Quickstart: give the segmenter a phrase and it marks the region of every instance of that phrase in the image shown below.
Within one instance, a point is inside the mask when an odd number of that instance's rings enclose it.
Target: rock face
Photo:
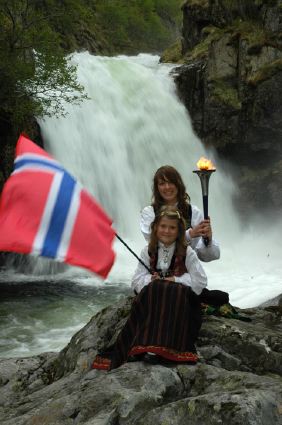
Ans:
[[[195,130],[206,146],[213,146],[220,156],[241,167],[237,176],[240,192],[237,201],[246,208],[273,209],[282,209],[282,104],[281,100],[282,84],[282,0],[263,1],[259,0],[187,0],[183,6],[183,35],[182,52],[184,65],[175,70],[175,78],[180,96],[190,113]]]
[[[0,425],[63,425],[74,424],[97,425],[151,425],[222,424],[271,425],[282,423],[282,357],[281,314],[280,310],[265,310],[261,308],[242,311],[252,317],[252,322],[244,322],[236,320],[209,316],[205,318],[198,343],[201,360],[197,365],[178,365],[173,366],[151,365],[143,362],[127,363],[110,372],[91,370],[91,364],[98,349],[107,347],[113,342],[126,320],[132,300],[131,296],[119,304],[102,310],[80,331],[73,337],[68,346],[59,353],[45,353],[35,357],[20,359],[4,359],[0,361]]]

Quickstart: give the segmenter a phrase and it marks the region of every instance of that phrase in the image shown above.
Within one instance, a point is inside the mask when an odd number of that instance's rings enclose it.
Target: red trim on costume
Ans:
[[[175,350],[170,349],[165,347],[155,346],[134,346],[129,353],[129,355],[134,355],[143,353],[147,352],[151,352],[159,355],[169,360],[177,362],[191,362],[196,363],[199,359],[197,354],[192,352],[178,352]]]
[[[110,370],[111,362],[111,360],[102,357],[97,355],[94,360],[94,361],[92,365],[92,369],[109,370]]]

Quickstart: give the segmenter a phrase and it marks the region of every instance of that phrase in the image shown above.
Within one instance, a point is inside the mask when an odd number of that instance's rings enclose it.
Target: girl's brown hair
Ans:
[[[157,229],[160,222],[163,217],[173,220],[177,220],[178,226],[178,233],[176,241],[175,254],[178,255],[186,255],[186,249],[188,244],[185,237],[185,231],[186,227],[185,225],[185,221],[180,212],[179,209],[173,206],[163,206],[156,215],[154,220],[151,225],[151,233],[150,240],[148,248],[149,253],[153,253],[157,251],[158,246]]]
[[[178,192],[177,195],[178,209],[181,213],[185,220],[187,220],[189,213],[189,209],[190,197],[186,192],[186,188],[183,181],[181,176],[177,170],[173,166],[166,165],[159,168],[156,172],[153,179],[153,185],[152,190],[153,194],[152,201],[152,205],[156,215],[161,207],[165,205],[165,202],[161,196],[158,189],[158,185],[160,180],[166,181],[172,183],[176,186]]]

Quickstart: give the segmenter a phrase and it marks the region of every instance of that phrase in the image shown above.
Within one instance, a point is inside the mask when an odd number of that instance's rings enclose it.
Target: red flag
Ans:
[[[88,269],[105,278],[108,274],[113,264],[115,256],[112,247],[115,232],[111,226],[112,221],[89,193],[55,160],[46,152],[21,134],[16,147],[16,155],[13,172],[4,185],[0,200],[0,250],[44,256]]]

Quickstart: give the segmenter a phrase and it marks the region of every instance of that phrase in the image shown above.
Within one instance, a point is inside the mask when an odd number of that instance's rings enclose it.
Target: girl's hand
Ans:
[[[212,239],[212,231],[210,221],[210,219],[205,219],[197,225],[189,230],[190,237],[193,238],[198,237],[202,237]]]
[[[175,277],[173,276],[169,276],[171,277],[167,277],[164,279],[170,281],[175,282]]]

